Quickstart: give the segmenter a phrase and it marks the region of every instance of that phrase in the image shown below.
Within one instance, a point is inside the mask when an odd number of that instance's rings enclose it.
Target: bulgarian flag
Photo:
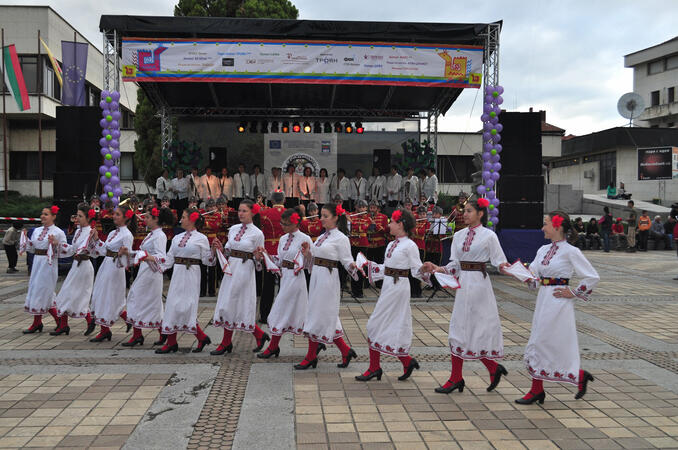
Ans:
[[[60,85],[63,85],[62,75],[62,71],[59,65],[46,43],[40,37],[40,40],[47,53],[52,66],[55,72],[55,74],[57,78]]]
[[[20,111],[24,111],[30,109],[30,105],[29,98],[24,79],[17,54],[14,46],[16,45],[12,44],[3,48],[4,74],[4,79],[5,83],[16,102]]]

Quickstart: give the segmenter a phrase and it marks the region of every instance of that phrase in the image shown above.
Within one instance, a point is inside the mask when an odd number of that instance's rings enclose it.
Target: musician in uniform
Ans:
[[[426,243],[425,238],[430,225],[427,219],[427,210],[425,205],[421,205],[417,207],[414,217],[416,220],[416,226],[411,232],[410,239],[416,244],[419,251],[419,256],[422,261],[425,261],[426,247]],[[420,281],[413,277],[410,279],[411,297],[416,298],[421,297],[422,291]]]
[[[306,216],[302,220],[300,224],[299,229],[304,233],[311,237],[314,242],[323,232],[323,228],[318,215],[319,210],[317,204],[313,203],[309,203],[306,209]]]
[[[377,167],[373,167],[372,174],[368,180],[368,198],[370,202],[375,201],[380,203],[384,200],[385,190],[384,186],[386,181],[385,177],[380,174],[380,169]]]
[[[171,189],[175,197],[171,204],[172,204],[172,208],[176,210],[179,217],[184,212],[182,211],[188,207],[188,197],[190,193],[190,182],[188,178],[184,177],[184,172],[182,168],[177,168],[176,173],[176,177],[171,180]],[[167,243],[171,245],[171,242]]]
[[[271,170],[271,174],[266,181],[266,185],[268,190],[267,195],[267,203],[269,206],[272,205],[271,199],[274,192],[283,190],[282,182],[281,169],[278,167],[272,167]]]
[[[351,195],[351,199],[353,203],[353,207],[357,209],[356,205],[359,200],[365,201],[367,198],[367,180],[363,176],[362,170],[358,169],[355,172],[355,177],[351,181],[351,186],[352,190]]]
[[[190,174],[189,179],[189,197],[199,198],[202,190],[202,178],[199,176],[197,167],[193,167]]]
[[[211,245],[213,241],[217,238],[217,234],[221,228],[221,214],[217,211],[216,199],[209,199],[206,203],[206,212],[202,213],[205,223],[202,230]],[[216,266],[208,266],[201,263],[201,283],[200,290],[201,292],[200,297],[207,295],[211,297],[216,297]]]
[[[448,220],[450,222],[455,222],[455,233],[467,227],[467,225],[464,220],[463,215],[465,206],[468,200],[468,195],[464,192],[460,190],[457,203],[453,208]]]
[[[367,236],[367,230],[372,223],[372,221],[367,213],[368,205],[365,200],[357,200],[355,213],[348,216],[350,232],[349,237],[351,245],[351,250],[354,260],[360,251],[367,256],[369,245],[369,241]],[[363,286],[365,281],[365,277],[358,273],[358,280],[351,279],[351,289],[353,297],[358,298],[363,298]]]
[[[166,199],[171,200],[175,197],[171,189],[171,182],[169,178],[169,173],[167,169],[163,168],[161,176],[157,178],[156,182],[156,186],[158,205],[162,199]]]
[[[224,197],[228,203],[233,197],[233,178],[231,177],[227,168],[223,167],[221,170],[221,175],[219,179],[219,197]]]
[[[280,237],[285,234],[280,223],[282,214],[285,210],[285,192],[273,192],[271,199],[274,206],[260,212],[260,221],[261,229],[264,235],[264,247],[267,253],[272,256],[277,254],[278,245]],[[267,323],[269,313],[273,304],[276,279],[274,274],[265,269],[263,276],[263,285],[261,289],[261,297],[259,307],[259,323]]]
[[[351,184],[348,178],[345,177],[345,171],[343,168],[339,168],[337,172],[337,176],[335,180],[331,183],[330,188],[330,192],[331,200],[336,201],[338,200],[338,196],[340,196],[343,209],[348,209],[349,207],[351,192]]]

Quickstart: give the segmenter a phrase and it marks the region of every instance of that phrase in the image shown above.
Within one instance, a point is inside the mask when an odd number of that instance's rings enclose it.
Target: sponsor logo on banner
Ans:
[[[146,50],[137,50],[138,70],[141,71],[159,71],[161,66],[160,63],[160,55],[168,48],[161,45],[152,51]]]
[[[320,170],[320,166],[317,160],[312,156],[306,153],[295,153],[287,158],[281,166],[282,167],[287,167],[291,165],[295,167],[295,172],[300,175],[303,175],[303,172],[306,167],[310,167],[312,170],[314,175],[317,176]]]
[[[234,58],[222,58],[222,66],[227,67],[234,67]]]
[[[321,152],[324,153],[330,153],[331,151],[331,141],[321,141]]]
[[[365,60],[374,60],[372,61],[379,60],[383,60],[385,56],[381,55],[365,54],[364,57]]]

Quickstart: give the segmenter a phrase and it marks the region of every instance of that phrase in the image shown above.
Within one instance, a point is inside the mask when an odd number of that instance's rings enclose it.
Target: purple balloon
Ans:
[[[116,91],[112,91],[110,94],[112,98],[113,101],[119,101],[120,97],[120,93]]]
[[[119,197],[113,197],[112,200],[113,205],[117,207],[119,203],[120,202]]]
[[[118,149],[119,147],[119,141],[118,141],[115,139],[114,139],[109,142],[109,146],[114,149]]]
[[[493,224],[496,225],[499,223],[499,218],[496,216],[494,216],[492,220]]]
[[[494,124],[498,124],[499,120],[498,117],[495,116],[494,118],[490,118],[490,124],[491,122],[494,126]]]
[[[100,179],[100,183],[103,185],[108,182],[108,180],[105,176],[101,176]]]
[[[486,102],[484,103],[492,104],[494,99],[495,98],[491,95],[486,95],[484,101]]]
[[[477,188],[477,193],[480,195],[484,195],[486,191],[486,187],[483,185],[479,185]]]
[[[108,123],[105,119],[101,119],[100,121],[100,125],[102,128],[106,128],[108,127]]]
[[[491,95],[494,90],[494,87],[490,85],[489,85],[485,87],[485,94],[490,95]]]
[[[107,109],[103,109],[102,112],[102,117],[105,118],[112,113],[111,112],[107,107]]]
[[[122,117],[120,111],[113,111],[112,114],[111,114],[114,120],[119,121],[121,118]]]
[[[497,116],[501,114],[501,108],[498,106],[496,106],[492,108],[492,112],[493,110]]]
[[[114,166],[114,161],[112,160],[104,159],[104,165],[108,167]]]
[[[110,103],[110,109],[113,111],[117,111],[119,108],[119,103],[115,100]]]
[[[114,130],[110,133],[112,137],[112,138],[117,140],[118,139],[119,139],[121,134],[119,130]]]
[[[497,144],[493,147],[497,150],[497,153],[502,153],[500,152],[504,149],[503,148],[501,144]]]
[[[490,179],[485,180],[485,185],[488,189],[493,187],[495,183],[493,179],[489,178]]]
[[[109,126],[112,130],[119,129],[119,124],[117,120],[114,120],[110,122]]]
[[[114,160],[116,160],[120,159],[121,155],[121,154],[119,150],[113,150],[112,152],[112,156]]]
[[[111,134],[111,130],[110,130],[107,128],[103,128],[101,133],[103,137],[105,137],[109,134]]]
[[[483,150],[486,152],[490,152],[493,147],[491,143],[484,143],[483,146]]]
[[[116,187],[113,192],[118,197],[122,195],[122,189],[120,187]]]
[[[495,98],[495,102],[497,105],[501,105],[503,102],[503,97],[501,96],[499,96]]]
[[[109,153],[109,149],[106,147],[102,147],[100,150],[101,155],[104,156]]]
[[[499,206],[500,204],[500,200],[496,198],[493,198],[490,200],[491,204],[495,206],[495,208]],[[493,190],[492,192],[494,192]]]
[[[503,95],[504,89],[501,85],[497,85],[496,88],[496,89],[500,96],[502,93]]]
[[[100,175],[104,175],[108,170],[108,167],[107,167],[103,165],[101,167],[100,165],[99,171]]]
[[[483,130],[486,131],[491,131],[491,130],[493,127],[491,123],[487,122],[486,121],[483,125]]]
[[[487,161],[483,163],[483,170],[485,171],[489,171],[492,167],[492,163],[491,163],[488,161]]]
[[[492,155],[488,152],[483,152],[482,157],[483,160],[486,161],[490,160]]]
[[[501,136],[502,135],[498,134],[494,136],[493,141],[495,144],[500,142],[501,140]]]
[[[500,156],[498,155],[490,155],[490,161],[494,163],[497,162],[499,162]]]
[[[489,171],[484,171],[483,170],[482,175],[483,180],[486,180],[490,178],[491,174]]]
[[[487,197],[490,199],[494,199],[496,196],[496,192],[493,190],[492,190],[487,193]]]
[[[495,208],[491,208],[490,210],[489,208],[489,214],[490,216],[494,216],[498,215],[499,210]]]
[[[115,185],[119,185],[120,181],[120,179],[116,176],[112,176],[110,180],[111,184]]]
[[[482,122],[486,122],[490,120],[490,116],[487,114],[485,113],[481,115],[481,120]]]
[[[101,194],[100,196],[100,200],[104,203],[108,200],[108,196],[105,194]]]
[[[483,109],[484,112],[489,114],[490,112],[494,110],[493,106],[490,104],[486,104],[488,103],[484,104]]]
[[[496,172],[500,171],[502,167],[501,163],[497,162],[497,163],[492,164],[492,169]]]
[[[109,183],[108,183],[104,185],[104,191],[109,192],[113,189],[113,186]]]
[[[110,171],[112,175],[118,175],[119,170],[117,166],[113,165],[115,166],[110,167]]]
[[[105,137],[100,139],[99,143],[101,147],[107,147],[108,143],[108,142],[105,138]]]
[[[104,101],[106,100],[101,100],[103,101],[100,101],[99,105],[102,110],[107,108],[108,104]]]
[[[502,132],[503,128],[503,125],[499,123],[497,123],[495,127],[499,133]]]
[[[492,173],[491,174],[491,178],[496,181],[500,178],[500,174],[498,172],[494,172]]]
[[[492,135],[489,132],[485,131],[482,136],[483,136],[483,140],[488,141],[492,139]]]
[[[104,100],[110,95],[110,92],[106,90],[103,90],[101,93],[101,99]]]

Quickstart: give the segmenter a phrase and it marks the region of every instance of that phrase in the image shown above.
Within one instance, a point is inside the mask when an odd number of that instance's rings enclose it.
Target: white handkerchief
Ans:
[[[280,272],[280,268],[276,265],[268,254],[267,252],[263,252],[264,261],[266,269],[267,270],[273,273],[279,274]]]
[[[218,260],[222,268],[223,273],[226,275],[232,275],[229,265],[228,260],[221,249],[217,249],[216,254]]]
[[[368,260],[362,252],[359,252],[356,258],[356,266],[360,268],[364,267],[369,262]]]
[[[299,275],[297,274],[304,269],[304,259],[303,255],[300,250],[298,252],[293,261],[294,261],[294,271],[295,275]]]
[[[28,240],[25,230],[20,234],[19,249],[19,255],[23,255],[26,251]]]
[[[524,266],[522,262],[518,258],[518,260],[509,266],[504,268],[504,272],[507,273],[522,282],[530,280],[534,280],[538,279],[528,268]]]
[[[54,247],[52,244],[48,244],[47,253],[46,257],[47,255],[48,264],[51,266],[53,262],[54,252]]]
[[[434,275],[436,279],[443,288],[456,289],[460,288],[460,284],[455,276],[437,272]]]

